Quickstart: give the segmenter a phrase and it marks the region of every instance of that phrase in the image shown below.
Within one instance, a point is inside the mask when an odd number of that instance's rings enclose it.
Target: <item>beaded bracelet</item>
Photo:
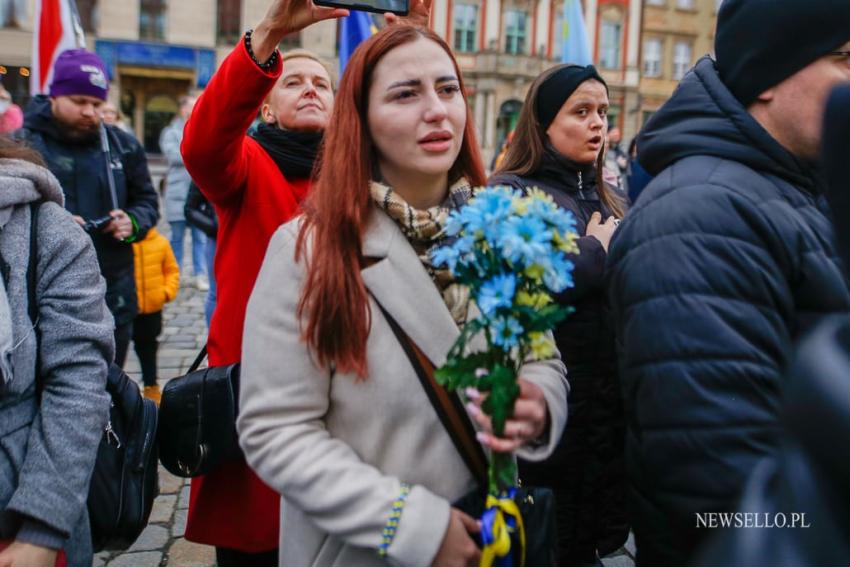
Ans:
[[[260,63],[256,57],[252,49],[251,41],[253,30],[251,29],[245,32],[244,41],[247,52],[252,61],[263,71],[269,71],[276,63],[279,56],[279,52],[276,48],[273,53],[265,63]]]
[[[410,484],[401,483],[401,492],[399,496],[393,503],[392,513],[383,530],[382,541],[378,549],[378,555],[385,558],[388,554],[388,550],[395,537],[405,503],[411,489]]]

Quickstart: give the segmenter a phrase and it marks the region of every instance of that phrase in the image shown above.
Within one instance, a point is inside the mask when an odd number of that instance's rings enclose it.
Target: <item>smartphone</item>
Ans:
[[[407,15],[409,10],[409,4],[408,0],[313,0],[314,4],[322,6],[343,8],[351,10],[371,12],[380,14],[387,13],[391,13],[403,16]]]

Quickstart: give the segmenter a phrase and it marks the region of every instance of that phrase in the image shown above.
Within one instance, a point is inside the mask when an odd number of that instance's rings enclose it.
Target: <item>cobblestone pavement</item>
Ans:
[[[184,539],[189,495],[189,481],[172,475],[160,466],[159,476],[160,493],[154,504],[148,525],[134,545],[125,552],[103,552],[96,555],[92,566],[121,567],[206,567],[215,565],[215,556],[213,547],[191,543]],[[182,283],[176,300],[165,307],[163,314],[163,333],[160,338],[158,362],[160,386],[164,386],[167,381],[186,372],[206,339],[206,329],[203,312],[205,293]],[[131,348],[125,368],[129,375],[141,383],[139,363]]]

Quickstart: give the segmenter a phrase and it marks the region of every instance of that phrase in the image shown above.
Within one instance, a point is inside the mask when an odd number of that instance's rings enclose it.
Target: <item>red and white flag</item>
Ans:
[[[47,93],[52,76],[54,63],[59,54],[66,50],[75,48],[84,47],[84,35],[78,17],[74,0],[36,0],[34,23],[32,58],[30,81],[30,95]]]

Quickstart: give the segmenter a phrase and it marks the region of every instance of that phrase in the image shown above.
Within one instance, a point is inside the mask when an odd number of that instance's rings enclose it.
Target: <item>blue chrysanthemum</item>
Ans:
[[[559,293],[568,288],[573,287],[574,284],[572,274],[574,263],[567,259],[563,253],[557,252],[551,254],[549,258],[540,263],[544,266],[543,281],[547,288],[554,293]]]
[[[515,274],[509,273],[495,276],[481,286],[480,290],[476,299],[477,305],[484,316],[491,317],[499,308],[511,308],[516,290],[517,283]]]
[[[531,199],[528,205],[528,214],[541,219],[554,227],[557,232],[563,235],[576,231],[576,221],[574,215],[570,212],[558,206],[552,202],[541,199]]]
[[[456,273],[458,264],[464,264],[474,260],[474,237],[464,235],[458,238],[450,244],[431,250],[431,262],[436,267],[446,267],[454,273]]]
[[[520,337],[524,331],[520,323],[513,316],[499,316],[494,319],[490,327],[493,344],[500,347],[505,351],[509,351],[514,347],[518,346]]]
[[[549,255],[551,248],[552,232],[540,218],[533,216],[512,216],[502,225],[497,244],[501,249],[503,256],[510,262],[518,267],[522,267],[530,265]]]

